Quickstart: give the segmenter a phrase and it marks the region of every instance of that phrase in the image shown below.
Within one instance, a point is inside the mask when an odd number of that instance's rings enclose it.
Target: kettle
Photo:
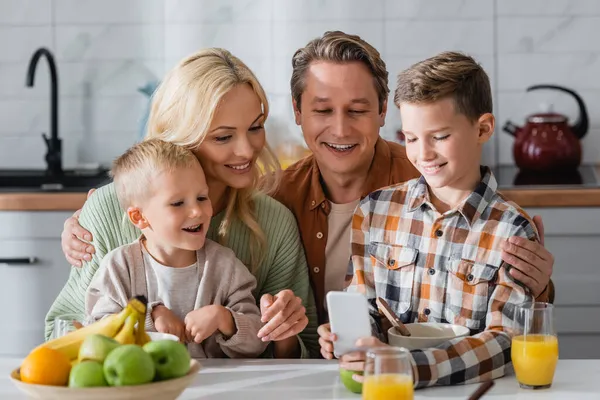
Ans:
[[[570,89],[554,85],[535,85],[527,88],[527,92],[542,89],[558,90],[569,94],[574,97],[579,108],[579,117],[573,125],[568,124],[568,118],[564,115],[552,112],[539,113],[528,116],[526,125],[522,127],[514,125],[511,121],[507,121],[502,129],[515,137],[513,152],[514,159],[517,165],[521,170],[542,172],[563,171],[571,169],[577,169],[581,162],[582,156],[582,147],[580,141],[587,133],[589,121],[585,104],[579,95]]]

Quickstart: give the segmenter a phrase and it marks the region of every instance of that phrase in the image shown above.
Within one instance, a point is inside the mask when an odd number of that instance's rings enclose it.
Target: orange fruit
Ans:
[[[29,354],[24,360],[20,368],[20,376],[22,382],[34,384],[60,386],[67,386],[71,367],[71,362],[69,358],[59,351],[44,347],[40,347]]]

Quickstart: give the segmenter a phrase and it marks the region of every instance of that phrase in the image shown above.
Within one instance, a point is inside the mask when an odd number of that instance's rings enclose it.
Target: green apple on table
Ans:
[[[360,394],[362,391],[363,383],[355,381],[352,377],[354,374],[359,375],[363,375],[363,371],[353,371],[347,370],[343,368],[339,368],[340,379],[346,388],[353,393]]]
[[[109,353],[104,362],[104,374],[107,381],[111,386],[124,386],[144,384],[153,381],[155,374],[155,367],[152,357],[140,346],[133,344],[127,344],[118,347]]]
[[[143,346],[143,350],[150,354],[154,362],[156,373],[155,380],[165,380],[177,378],[186,375],[190,368],[190,355],[185,345],[179,342],[168,340],[163,340],[159,341],[151,341]]]
[[[103,366],[100,362],[92,361],[84,361],[77,364],[71,369],[68,386],[73,388],[96,387],[108,386],[108,383],[105,378],[103,370]]]
[[[115,340],[114,339],[101,334],[92,334],[85,338],[79,350],[78,357],[78,361],[80,362],[88,360],[95,361],[102,363],[110,352],[120,346],[120,343]]]

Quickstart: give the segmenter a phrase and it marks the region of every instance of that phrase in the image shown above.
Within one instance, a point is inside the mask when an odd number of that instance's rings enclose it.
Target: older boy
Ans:
[[[355,212],[352,223],[352,281],[347,291],[363,293],[372,305],[374,334],[384,337],[375,301],[378,296],[384,298],[404,323],[423,322],[446,322],[467,326],[474,336],[452,340],[436,348],[412,351],[416,387],[476,382],[504,376],[510,362],[511,331],[514,305],[534,299],[528,288],[516,282],[509,272],[511,266],[501,258],[502,244],[514,235],[533,241],[539,240],[535,225],[519,207],[506,200],[496,191],[497,183],[489,168],[480,166],[482,145],[492,136],[494,128],[491,90],[487,73],[470,57],[456,52],[446,52],[416,64],[400,74],[394,102],[400,108],[408,158],[423,176],[408,182],[375,191],[363,200]],[[323,333],[321,343],[324,356],[331,359],[330,333]],[[342,357],[342,362],[360,361],[360,354]],[[379,344],[377,340],[370,338],[356,344],[362,346]]]

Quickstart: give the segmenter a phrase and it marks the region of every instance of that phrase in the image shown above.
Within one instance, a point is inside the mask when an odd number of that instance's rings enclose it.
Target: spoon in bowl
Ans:
[[[385,316],[395,328],[398,333],[403,336],[411,336],[410,332],[393,311],[387,302],[382,297],[378,297],[376,300],[377,305],[381,310]]]

